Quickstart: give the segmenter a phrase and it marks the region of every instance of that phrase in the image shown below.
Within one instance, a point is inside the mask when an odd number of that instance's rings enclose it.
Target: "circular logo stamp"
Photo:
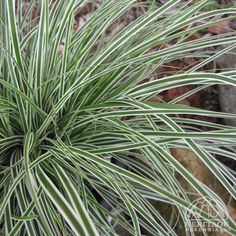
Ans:
[[[185,227],[187,231],[200,232],[217,232],[222,231],[228,227],[227,218],[228,220],[228,210],[226,206],[223,202],[216,198],[208,198],[210,197],[203,198],[201,197],[192,202],[191,206],[190,206],[186,215]],[[207,218],[202,216],[201,213],[207,214],[210,218],[214,218],[215,220],[214,224],[210,222]]]

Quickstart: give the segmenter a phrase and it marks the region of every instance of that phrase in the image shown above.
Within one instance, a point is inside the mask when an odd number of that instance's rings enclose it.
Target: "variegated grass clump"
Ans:
[[[127,12],[138,4],[146,4],[133,0],[104,0],[99,8],[94,11],[83,26],[74,31],[73,26],[75,14],[88,0],[73,0],[41,1],[39,19],[30,19],[32,9],[36,1],[30,0],[23,13],[22,8],[25,1],[18,0],[15,8],[15,0],[0,2],[0,56],[0,219],[1,235],[116,235],[114,224],[119,224],[132,235],[141,235],[144,230],[151,235],[176,235],[175,226],[186,220],[191,202],[191,195],[181,185],[175,173],[181,175],[203,199],[221,199],[215,193],[197,179],[171,155],[170,149],[179,148],[192,150],[204,163],[224,187],[232,199],[236,199],[234,184],[236,180],[235,172],[213,157],[216,153],[222,158],[230,158],[235,162],[236,155],[234,147],[236,136],[235,128],[187,118],[180,115],[185,114],[233,119],[234,115],[210,111],[179,105],[178,101],[197,91],[216,84],[227,84],[235,86],[235,71],[225,71],[218,73],[199,71],[203,66],[235,47],[236,38],[235,31],[221,35],[209,36],[192,41],[186,40],[193,34],[208,27],[234,18],[236,7],[209,11],[204,11],[209,1],[203,0],[196,3],[177,0],[170,0],[164,5],[157,7],[152,3],[144,14],[114,34],[107,36],[106,31],[119,17],[126,17]],[[187,57],[201,58],[201,63],[187,71],[148,82],[147,78],[159,67],[165,63]],[[150,102],[150,98],[166,90],[186,85],[199,85],[195,90],[168,103],[158,103]],[[172,206],[172,221],[167,221],[152,204],[153,200]],[[214,224],[218,224],[221,219],[216,219],[196,206],[193,213]],[[224,219],[227,224],[226,231],[236,234],[236,223],[228,216]],[[219,45],[228,45],[223,51],[207,50]],[[209,127],[213,131],[203,132],[197,127]],[[99,195],[110,208],[106,208],[95,195]],[[176,42],[168,47],[160,47],[170,41]]]

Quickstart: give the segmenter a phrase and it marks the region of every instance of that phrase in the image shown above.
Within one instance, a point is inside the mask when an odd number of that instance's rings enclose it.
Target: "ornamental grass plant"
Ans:
[[[23,11],[24,0],[9,0],[0,2],[0,218],[0,235],[12,236],[37,235],[75,235],[79,236],[106,235],[118,235],[117,224],[130,235],[180,235],[176,230],[179,226],[185,232],[187,219],[192,216],[210,223],[234,235],[236,234],[236,224],[227,211],[222,212],[216,217],[200,207],[192,205],[192,194],[206,200],[213,209],[221,209],[223,205],[236,200],[236,173],[231,167],[223,164],[222,160],[230,159],[232,164],[236,159],[236,128],[192,118],[185,115],[194,115],[198,117],[215,117],[225,119],[235,119],[235,115],[226,113],[201,109],[179,104],[180,100],[207,87],[220,84],[236,85],[235,69],[218,72],[201,70],[204,66],[236,47],[236,36],[234,31],[218,35],[211,35],[193,40],[187,40],[194,34],[209,27],[235,18],[236,10],[235,6],[219,9],[205,10],[210,1],[206,0],[196,1],[168,0],[163,4],[156,4],[152,1],[120,0],[105,0],[91,12],[89,19],[79,28],[73,28],[75,17],[81,8],[89,2],[85,0],[44,0],[40,1],[29,0]],[[200,181],[172,155],[171,149],[179,148],[193,152],[204,164],[229,195],[227,203],[208,186]],[[153,80],[147,80],[163,64],[182,58],[199,58],[200,62],[188,70],[179,72]],[[170,102],[152,102],[151,98],[169,89],[188,85],[198,85],[195,89]],[[145,8],[145,12],[113,34],[106,33],[121,17],[125,18],[131,9],[141,5]],[[153,202],[168,205],[170,209],[170,220],[166,219]],[[192,187],[193,192],[187,191],[180,183],[180,176]],[[32,18],[32,11],[37,4],[39,16]],[[186,235],[196,235],[191,227],[186,231]],[[216,199],[216,205],[211,204],[210,199]],[[218,46],[224,45],[224,49],[218,51]],[[174,42],[167,47],[163,47],[170,42]]]

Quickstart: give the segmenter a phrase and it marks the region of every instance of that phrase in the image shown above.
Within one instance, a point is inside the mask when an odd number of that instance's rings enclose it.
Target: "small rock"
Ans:
[[[230,196],[229,195],[223,186],[216,178],[214,175],[200,159],[196,154],[189,150],[181,149],[172,149],[171,154],[191,173],[200,181],[214,191],[225,203],[229,203]],[[195,191],[190,185],[182,176],[178,175],[177,176],[177,177],[180,183],[184,189],[192,193],[193,198],[192,200],[200,198],[197,194],[193,194]],[[235,201],[231,201],[229,206],[228,204],[228,208],[229,214],[231,216],[233,220],[236,220],[236,210]],[[230,234],[222,231],[216,232],[212,231],[214,232],[207,232],[207,234],[205,235],[212,236],[230,236]],[[182,229],[182,232],[178,232],[178,235],[184,236],[187,235]],[[197,236],[203,236],[204,234],[200,232],[199,231],[196,235]],[[207,208],[207,212],[210,213],[209,210],[211,208]]]
[[[232,114],[236,114],[236,86],[226,85],[220,85],[219,88],[220,93],[219,96],[221,108],[223,112],[232,113]],[[216,61],[221,68],[232,68],[230,69],[236,68],[236,49],[235,49],[231,51],[231,52],[224,55],[217,59]],[[236,119],[234,120],[228,120],[228,119],[224,122],[228,125],[236,126]]]
[[[220,85],[220,96],[219,96],[221,108],[224,112],[236,114],[236,87],[235,87],[228,85]],[[227,125],[236,126],[236,119],[232,120],[234,119],[225,119],[225,122]],[[236,116],[234,117],[236,118]]]

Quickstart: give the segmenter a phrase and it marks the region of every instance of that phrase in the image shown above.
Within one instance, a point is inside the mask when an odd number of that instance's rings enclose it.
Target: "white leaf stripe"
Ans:
[[[84,206],[84,204],[82,201],[78,192],[72,184],[71,181],[64,171],[60,166],[54,166],[54,167],[56,170],[56,172],[64,188],[66,193],[68,194],[71,204],[72,202],[73,207],[80,219],[84,232],[86,232],[86,235],[99,235],[94,224],[93,224],[92,220]]]
[[[69,225],[75,234],[75,235],[80,236],[85,236],[90,235],[92,236],[94,234],[87,234],[82,227],[81,224],[80,215],[79,217],[67,201],[59,191],[53,183],[41,168],[39,168],[37,175],[43,188],[43,189],[60,212],[63,217]]]

